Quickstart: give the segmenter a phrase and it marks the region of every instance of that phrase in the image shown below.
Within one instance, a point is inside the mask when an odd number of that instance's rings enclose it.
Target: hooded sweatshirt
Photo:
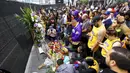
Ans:
[[[75,71],[73,64],[64,64],[60,65],[56,71],[56,73],[76,73],[76,69]]]

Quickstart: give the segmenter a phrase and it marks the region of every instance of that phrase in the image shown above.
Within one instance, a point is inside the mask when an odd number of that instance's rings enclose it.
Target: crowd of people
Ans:
[[[101,6],[95,6],[81,5],[77,7],[75,6],[70,6],[60,7],[56,10],[52,9],[48,10],[41,9],[40,14],[41,12],[41,19],[44,21],[46,34],[46,38],[49,39],[50,43],[49,42],[49,47],[58,49],[54,51],[57,53],[59,52],[59,49],[63,51],[60,51],[61,54],[57,61],[56,73],[107,73],[129,73],[130,67],[130,28],[130,12],[128,4],[128,2],[124,2],[126,3],[121,3],[105,8],[107,7]],[[61,43],[62,40],[62,44],[56,43],[58,44],[54,47],[56,41]],[[50,54],[48,54],[49,58],[51,58]]]

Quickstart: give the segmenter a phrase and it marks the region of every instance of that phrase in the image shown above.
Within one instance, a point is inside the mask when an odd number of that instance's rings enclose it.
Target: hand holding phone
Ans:
[[[105,46],[104,43],[99,42],[101,43],[98,45],[105,50],[107,53],[108,51]]]

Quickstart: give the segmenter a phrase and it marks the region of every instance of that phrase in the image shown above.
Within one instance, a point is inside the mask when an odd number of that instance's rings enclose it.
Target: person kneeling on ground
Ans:
[[[73,64],[64,64],[62,59],[58,59],[57,62],[58,68],[57,66],[56,73],[76,73],[76,71]]]
[[[56,38],[56,32],[57,34],[56,29],[52,28],[54,27],[52,26],[51,25],[47,31],[47,34],[49,38],[50,41],[54,41]]]

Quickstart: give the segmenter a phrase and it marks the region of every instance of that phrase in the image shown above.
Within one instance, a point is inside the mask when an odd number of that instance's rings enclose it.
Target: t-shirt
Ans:
[[[65,64],[69,64],[70,63],[70,59],[69,56],[65,56],[64,58],[64,62]]]
[[[84,21],[82,24],[82,30],[87,29],[88,29],[90,25],[90,21],[88,20],[89,21]]]

